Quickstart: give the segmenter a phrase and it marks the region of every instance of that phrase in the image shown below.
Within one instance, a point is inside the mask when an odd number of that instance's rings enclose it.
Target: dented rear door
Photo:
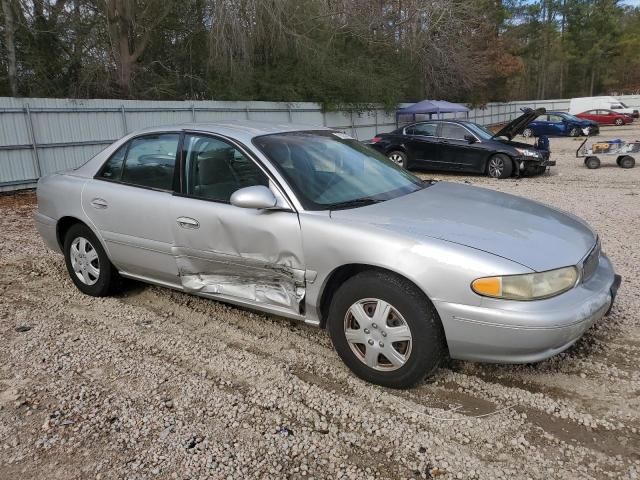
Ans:
[[[301,314],[304,295],[304,267],[300,224],[297,213],[291,210],[266,210],[242,208],[231,205],[228,201],[232,192],[240,188],[258,184],[270,186],[270,180],[256,164],[233,146],[222,139],[186,134],[184,142],[184,170],[183,194],[173,196],[171,208],[172,228],[174,240],[173,252],[176,259],[180,282],[185,290],[250,305],[255,305],[296,316]]]

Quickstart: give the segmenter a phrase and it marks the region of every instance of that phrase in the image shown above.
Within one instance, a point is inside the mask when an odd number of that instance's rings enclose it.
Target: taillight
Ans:
[[[382,139],[381,137],[376,136],[371,139],[371,143],[375,144],[376,143],[380,142]]]

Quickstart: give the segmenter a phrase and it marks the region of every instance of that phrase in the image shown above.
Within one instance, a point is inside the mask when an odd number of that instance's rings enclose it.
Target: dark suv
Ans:
[[[511,139],[522,132],[532,120],[545,113],[545,109],[528,110],[495,134],[481,126],[470,121],[450,120],[432,120],[414,123],[398,129],[390,133],[377,135],[369,142],[372,147],[386,155],[394,162],[408,169],[421,169],[464,172],[486,174],[494,178],[505,178],[515,175],[530,175],[543,173],[547,167],[555,165],[555,161],[551,161],[549,151],[529,144],[510,141]]]

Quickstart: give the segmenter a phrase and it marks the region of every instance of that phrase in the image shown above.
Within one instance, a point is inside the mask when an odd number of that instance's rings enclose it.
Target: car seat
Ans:
[[[237,178],[230,165],[233,153],[233,149],[226,148],[200,152],[195,160],[195,174],[191,177],[194,181],[192,192],[197,196],[209,199],[228,202],[231,196],[239,187],[239,183]]]

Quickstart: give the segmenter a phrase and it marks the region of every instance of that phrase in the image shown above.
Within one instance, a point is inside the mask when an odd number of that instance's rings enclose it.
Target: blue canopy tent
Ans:
[[[464,112],[468,115],[469,109],[463,105],[462,105],[440,100],[424,100],[407,107],[403,108],[396,111],[396,127],[398,124],[400,116],[409,115],[412,117],[412,121],[415,121],[418,114],[429,115],[430,120],[435,113],[438,118],[442,118],[442,115],[446,113],[453,113]]]

